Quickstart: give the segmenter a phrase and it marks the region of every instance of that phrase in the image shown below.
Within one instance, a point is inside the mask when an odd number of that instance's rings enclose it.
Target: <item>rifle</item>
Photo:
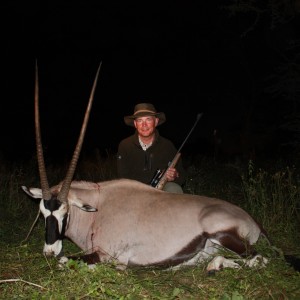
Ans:
[[[192,132],[200,119],[202,117],[203,113],[201,113],[197,115],[197,118],[192,128],[185,139],[180,147],[172,160],[168,163],[168,167],[163,171],[162,171],[159,169],[157,170],[152,179],[150,183],[150,185],[158,189],[162,190],[165,185],[167,181],[167,176],[166,176],[168,168],[174,168],[176,165],[181,155],[180,151],[186,142]]]

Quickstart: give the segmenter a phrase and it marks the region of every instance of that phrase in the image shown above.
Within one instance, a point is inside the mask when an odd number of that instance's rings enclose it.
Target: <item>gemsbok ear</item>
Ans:
[[[41,189],[37,188],[31,188],[29,189],[25,186],[21,186],[21,187],[26,194],[31,197],[35,199],[41,199],[43,198],[42,191]]]

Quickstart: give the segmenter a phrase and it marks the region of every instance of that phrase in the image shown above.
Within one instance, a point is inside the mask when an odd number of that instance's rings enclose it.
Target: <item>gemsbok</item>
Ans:
[[[102,182],[72,181],[83,142],[100,70],[101,62],[94,81],[79,137],[68,171],[63,181],[57,185],[50,188],[48,183],[42,145],[40,128],[38,70],[36,64],[35,77],[35,125],[37,156],[41,188],[29,188],[22,186],[23,190],[31,197],[40,200],[39,208],[45,219],[45,242],[43,251],[46,256],[54,256],[65,262],[68,258],[63,255],[63,238],[68,238],[83,250],[83,259],[90,264],[101,262],[109,262],[121,269],[138,266],[143,267],[178,268],[182,266],[194,266],[202,262],[207,262],[207,271],[213,271],[228,267],[237,268],[244,264],[249,267],[267,264],[267,259],[255,253],[254,245],[261,237],[267,239],[265,232],[251,216],[241,208],[224,200],[197,195],[168,193],[137,181],[125,179],[118,179]],[[227,258],[220,255],[220,249],[224,249],[236,255],[241,259]]]

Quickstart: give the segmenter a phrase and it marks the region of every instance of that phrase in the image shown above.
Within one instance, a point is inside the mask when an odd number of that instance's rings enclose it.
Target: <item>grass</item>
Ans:
[[[215,163],[206,158],[200,158],[188,167],[188,179],[184,192],[219,197],[242,206],[265,226],[274,244],[268,247],[262,246],[261,250],[271,259],[266,268],[255,268],[225,269],[212,275],[206,273],[206,262],[195,268],[186,268],[175,271],[167,271],[150,268],[118,270],[112,265],[102,264],[90,269],[86,264],[70,260],[65,267],[59,267],[56,259],[43,257],[42,251],[44,240],[44,229],[43,218],[39,218],[28,239],[25,240],[38,211],[38,203],[29,199],[20,189],[20,185],[39,186],[38,175],[34,160],[25,164],[11,165],[1,164],[0,189],[0,299],[225,299],[300,299],[300,274],[285,262],[281,254],[290,254],[300,257],[299,220],[299,182],[296,168],[287,167],[267,172],[263,169],[258,168],[251,162],[247,166],[241,167]],[[96,161],[88,160],[80,163],[76,175],[76,179],[100,180],[114,178],[114,159],[109,155],[106,159],[96,155]],[[61,180],[60,175],[62,170],[54,166],[49,166],[49,178],[55,183]],[[70,241],[64,240],[64,248],[67,255],[79,254],[80,250]]]

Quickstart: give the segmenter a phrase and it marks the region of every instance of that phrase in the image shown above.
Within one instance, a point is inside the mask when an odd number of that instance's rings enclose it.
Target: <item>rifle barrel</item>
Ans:
[[[199,113],[198,115],[197,113],[197,117],[195,122],[193,126],[187,136],[178,150],[177,153],[181,151],[182,148],[186,142],[192,132],[200,119],[202,117],[203,113]]]

